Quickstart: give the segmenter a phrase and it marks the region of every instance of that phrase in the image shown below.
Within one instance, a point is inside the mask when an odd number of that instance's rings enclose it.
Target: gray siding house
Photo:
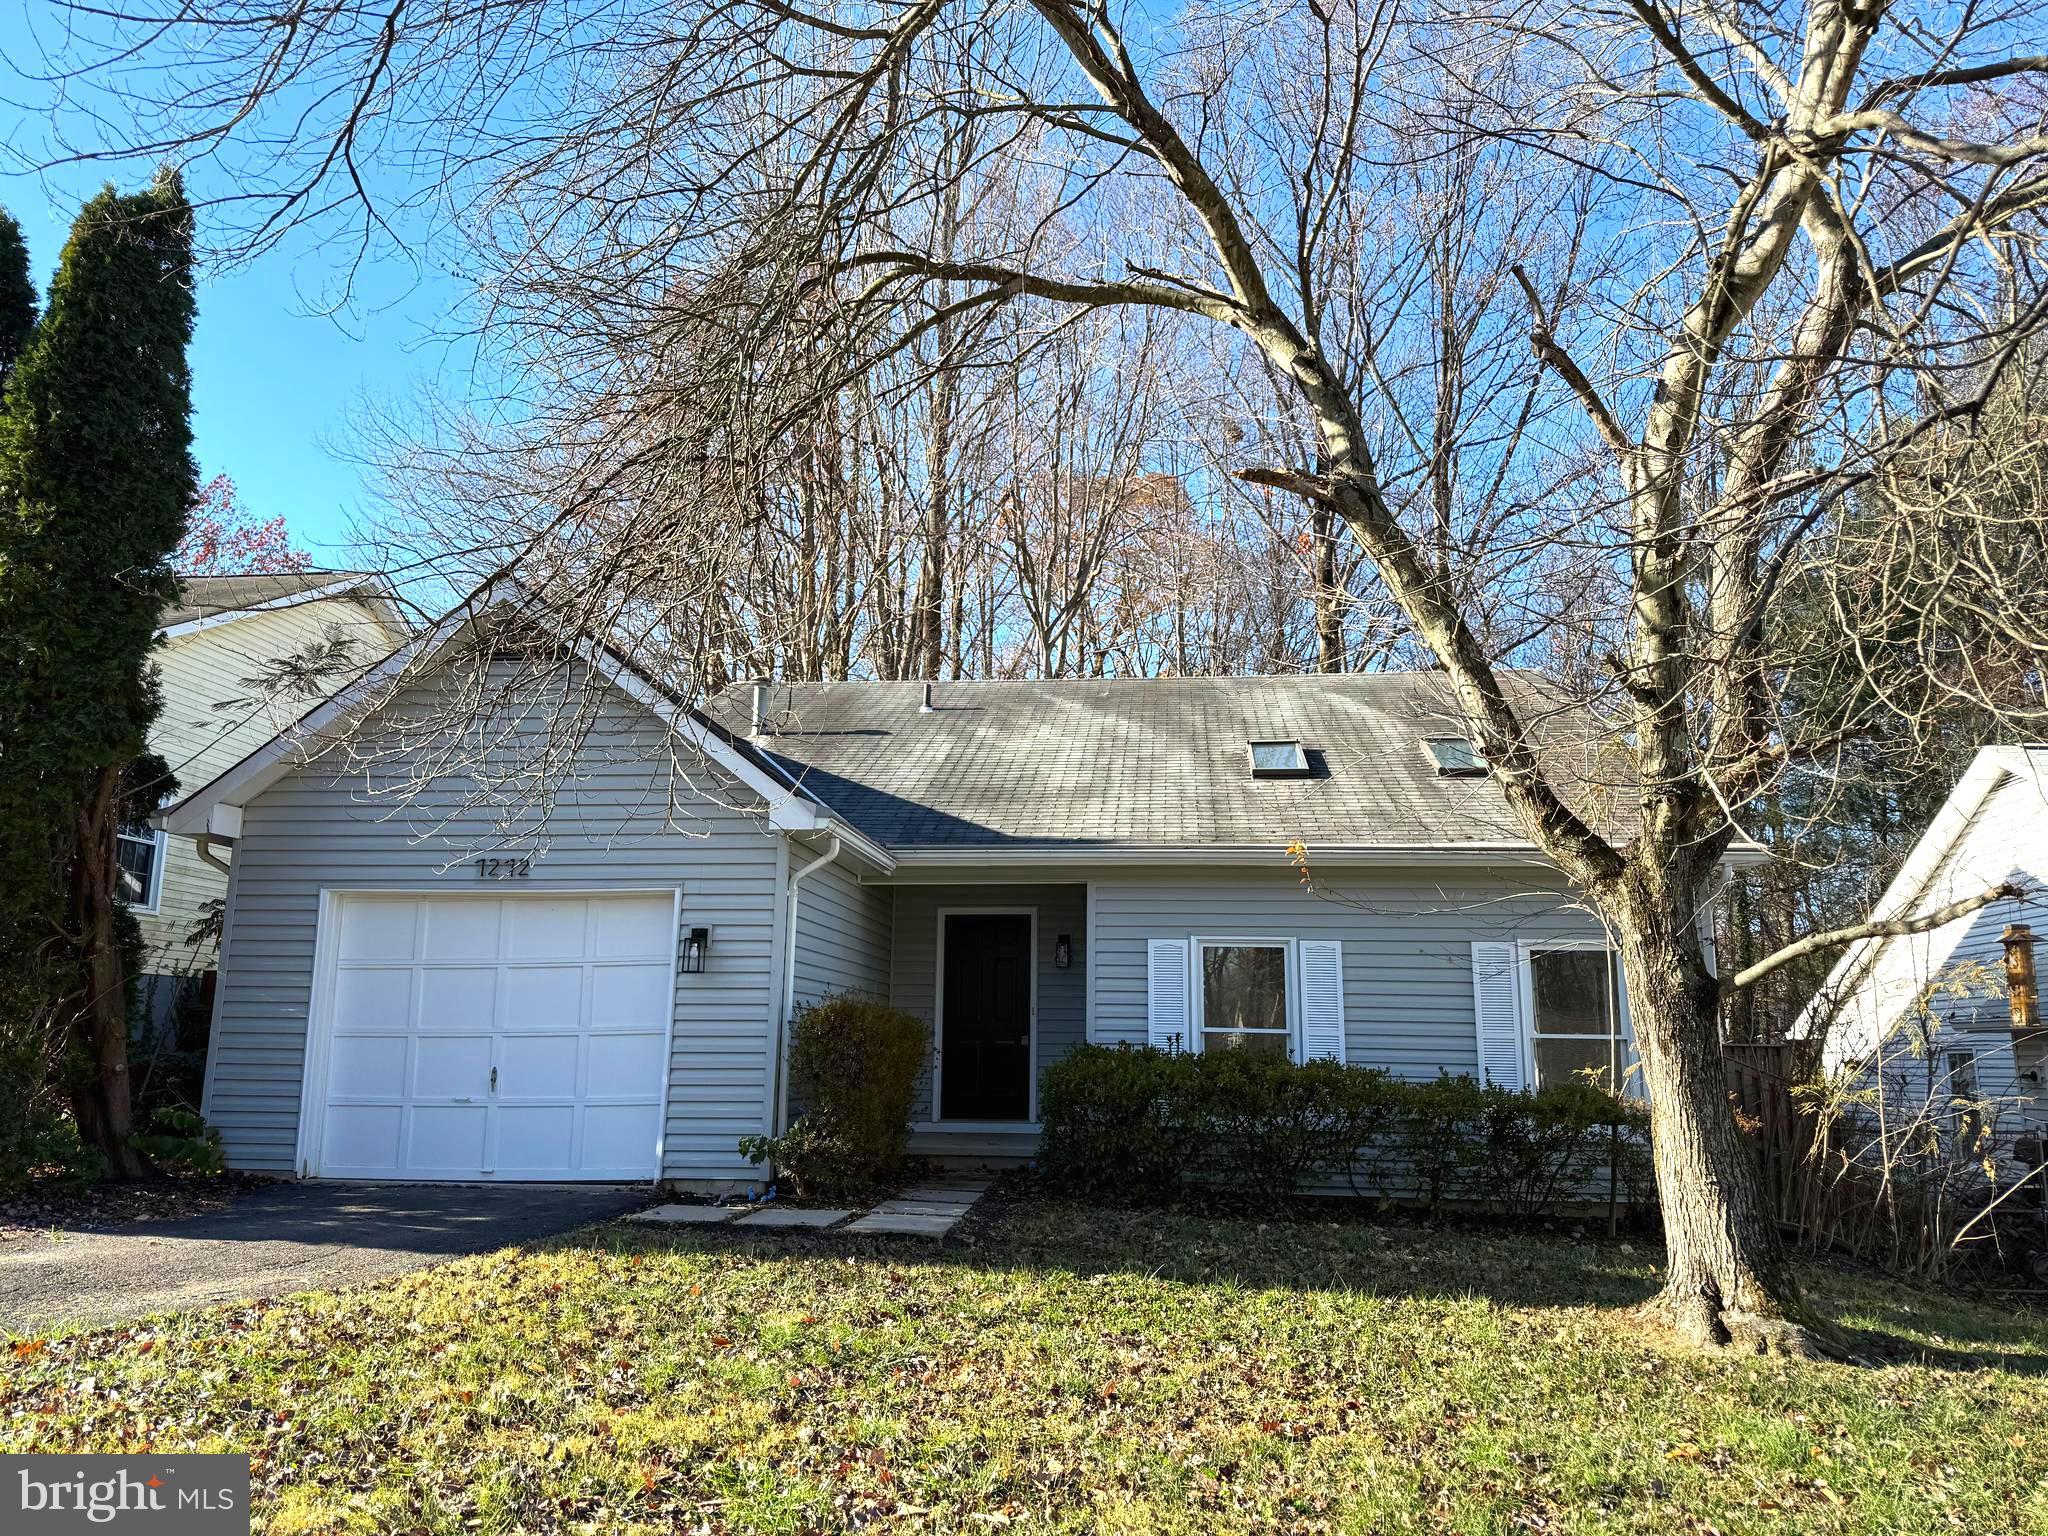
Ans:
[[[882,998],[929,1021],[934,1043],[915,1109],[914,1151],[975,1162],[1031,1156],[1041,1074],[1082,1042],[1332,1056],[1417,1078],[1460,1072],[1515,1087],[1595,1069],[1627,1089],[1634,1060],[1624,995],[1600,923],[1525,839],[1460,732],[1439,676],[754,685],[688,708],[596,642],[570,636],[561,680],[524,687],[515,719],[463,724],[487,635],[527,598],[476,600],[158,817],[169,833],[202,841],[232,868],[204,1106],[235,1168],[295,1176],[429,1180],[647,1180],[717,1190],[760,1178],[736,1144],[787,1122],[787,1021],[805,1003],[843,992]],[[1576,754],[1584,815],[1612,815],[1594,726],[1527,677],[1515,681],[1557,750]],[[489,750],[450,752],[452,739],[486,737],[518,749],[502,772]]]

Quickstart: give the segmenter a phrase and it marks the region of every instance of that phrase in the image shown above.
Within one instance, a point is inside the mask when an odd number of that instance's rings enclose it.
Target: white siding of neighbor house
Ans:
[[[1311,893],[1287,870],[1164,870],[1093,882],[1094,1041],[1143,1045],[1147,1037],[1147,944],[1149,940],[1215,937],[1336,940],[1342,943],[1345,1060],[1425,1081],[1443,1072],[1476,1075],[1478,1067],[1471,947],[1474,941],[1603,941],[1599,920],[1572,898],[1561,876],[1538,869],[1446,870],[1319,871],[1332,896]]]
[[[792,1002],[799,1008],[834,995],[849,994],[886,1002],[888,996],[894,894],[887,888],[863,883],[843,859],[818,868],[799,882],[796,926],[798,939]],[[799,870],[821,851],[798,846],[791,848],[791,871]]]
[[[739,1137],[762,1132],[767,1120],[771,1012],[779,1006],[775,937],[780,837],[759,818],[702,797],[670,777],[715,781],[733,806],[745,805],[746,793],[700,764],[673,767],[661,725],[623,695],[609,693],[546,827],[528,879],[484,882],[469,858],[496,840],[493,816],[461,805],[457,788],[441,784],[405,805],[371,798],[360,773],[338,781],[332,768],[317,764],[294,770],[248,803],[237,845],[208,1071],[206,1114],[220,1130],[231,1167],[293,1173],[321,890],[396,888],[513,895],[563,889],[682,888],[682,927],[709,926],[714,931],[705,974],[677,976],[662,1171],[666,1179],[701,1181],[744,1179],[758,1172],[736,1152]],[[390,706],[391,715],[418,714],[430,701],[417,688]],[[550,711],[533,711],[536,730]]]
[[[312,701],[302,697],[263,701],[258,684],[267,666],[321,642],[332,629],[356,639],[365,666],[385,656],[399,640],[366,605],[352,600],[326,599],[247,615],[171,638],[157,654],[165,705],[149,736],[149,746],[169,763],[182,795],[196,791],[301,715]],[[206,903],[226,896],[228,877],[200,859],[191,838],[168,837],[158,911],[137,914],[144,943],[143,974],[175,974],[213,966],[211,953],[198,954],[185,942]]]
[[[2048,1095],[2039,1079],[2044,1073],[2038,1041],[2017,1061],[2003,981],[2003,932],[2008,924],[2027,923],[2036,933],[2037,964],[2048,971],[2048,911],[2038,894],[2048,882],[2048,805],[2040,776],[2010,775],[1995,787],[1967,822],[1910,910],[1927,912],[2008,881],[2020,881],[2036,895],[2032,901],[2004,899],[1926,933],[1889,938],[1868,949],[1828,1036],[1826,1056],[1831,1065],[1866,1062],[1882,1040],[1887,1076],[1894,1088],[1918,1099],[1947,1093],[1945,1054],[1954,1049],[1973,1050],[1980,1096],[2010,1100],[2013,1112],[2038,1126],[2048,1125]],[[1924,996],[1927,1013],[1938,1023],[1930,1041],[1908,1024]],[[2023,1080],[2021,1071],[2036,1073],[2036,1081]]]
[[[1040,1073],[1086,1039],[1086,885],[1015,884],[899,885],[896,890],[895,951],[890,993],[893,1005],[934,1025],[936,1018],[939,913],[943,909],[1036,909],[1037,918],[1035,967],[1037,1068]],[[929,1122],[931,1112],[931,1070],[929,1057],[913,1108],[913,1124]],[[1054,948],[1060,933],[1072,940],[1072,965],[1063,971],[1054,966]],[[927,1137],[914,1143],[914,1150],[946,1150]]]

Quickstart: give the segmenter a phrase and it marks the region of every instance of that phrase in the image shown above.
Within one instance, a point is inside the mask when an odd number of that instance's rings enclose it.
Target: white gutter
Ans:
[[[785,939],[785,972],[781,1001],[782,1018],[777,1021],[774,1040],[773,1101],[771,1105],[771,1135],[779,1135],[784,1131],[786,1050],[790,1023],[794,1013],[793,995],[797,948],[797,925],[801,882],[812,873],[836,860],[842,851],[842,837],[835,831],[825,852],[792,873],[788,883],[787,929]]]

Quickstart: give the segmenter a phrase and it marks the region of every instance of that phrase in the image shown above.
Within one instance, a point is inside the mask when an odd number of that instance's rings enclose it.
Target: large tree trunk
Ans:
[[[126,963],[117,929],[116,882],[121,769],[106,768],[79,818],[79,839],[71,870],[73,923],[79,936],[81,992],[71,1023],[71,1034],[92,1062],[93,1074],[73,1087],[70,1097],[81,1137],[103,1153],[115,1178],[139,1178],[147,1172],[147,1164],[129,1142],[133,1132],[127,1050],[129,990]]]
[[[1716,983],[1695,946],[1679,937],[1683,928],[1639,894],[1624,899],[1615,925],[1653,1126],[1653,1158],[1666,1242],[1666,1285],[1657,1303],[1681,1335],[1697,1345],[1812,1357],[1840,1348],[1803,1298],[1757,1168],[1734,1120],[1722,1064]]]

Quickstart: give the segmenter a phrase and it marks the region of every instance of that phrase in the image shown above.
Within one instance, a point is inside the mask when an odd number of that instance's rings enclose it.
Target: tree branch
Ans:
[[[1724,993],[1743,989],[1788,964],[1820,950],[1841,947],[1867,939],[1910,935],[1929,931],[1977,911],[2001,899],[2025,899],[2028,890],[2020,882],[2005,882],[1972,896],[1916,917],[1877,920],[1808,935],[1735,974],[1724,986]]]

